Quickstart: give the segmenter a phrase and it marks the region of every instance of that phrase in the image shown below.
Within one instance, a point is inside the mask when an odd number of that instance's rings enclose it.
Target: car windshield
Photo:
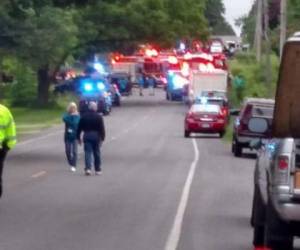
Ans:
[[[262,117],[271,118],[273,117],[274,107],[260,106],[254,106],[252,110],[252,116],[257,117]]]
[[[191,111],[194,113],[209,113],[214,114],[219,113],[220,109],[221,108],[217,105],[205,104],[207,105],[201,104],[196,104],[198,105],[193,105]]]

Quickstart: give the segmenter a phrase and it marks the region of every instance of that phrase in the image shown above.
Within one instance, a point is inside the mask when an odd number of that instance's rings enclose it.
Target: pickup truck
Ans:
[[[253,243],[256,249],[266,249],[263,247],[274,250],[292,250],[295,236],[300,236],[300,86],[299,82],[300,74],[300,38],[299,33],[292,37],[286,42],[283,53],[279,74],[277,89],[273,122],[272,137],[266,141],[257,143],[256,146],[259,150],[254,176],[254,191],[252,217],[251,221],[254,228],[254,238]]]

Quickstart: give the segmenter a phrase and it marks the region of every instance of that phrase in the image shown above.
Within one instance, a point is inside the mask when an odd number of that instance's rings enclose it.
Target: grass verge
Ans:
[[[32,108],[27,108],[11,107],[11,111],[14,117],[16,124],[18,137],[21,137],[25,135],[28,135],[40,132],[44,129],[49,128],[60,123],[61,123],[61,117],[65,111],[66,107],[70,101],[76,101],[76,96],[69,96],[61,96],[57,97],[56,102],[57,103],[51,106],[53,107],[41,108],[36,107]]]

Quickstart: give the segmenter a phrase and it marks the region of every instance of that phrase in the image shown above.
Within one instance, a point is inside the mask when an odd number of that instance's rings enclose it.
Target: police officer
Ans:
[[[0,199],[2,195],[2,174],[4,165],[4,161],[8,151],[13,148],[16,144],[17,140],[16,139],[16,132],[14,120],[12,115],[8,109],[4,106],[0,104]]]

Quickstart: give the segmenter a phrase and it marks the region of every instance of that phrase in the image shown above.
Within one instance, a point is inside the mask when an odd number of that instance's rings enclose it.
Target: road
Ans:
[[[251,249],[252,234],[249,222],[252,194],[252,184],[254,161],[250,156],[239,159],[233,158],[230,153],[230,146],[215,136],[198,136],[193,139],[183,139],[183,120],[186,107],[178,103],[170,103],[164,100],[164,92],[158,92],[155,97],[146,96],[142,97],[133,96],[125,100],[123,107],[114,110],[112,115],[105,118],[107,130],[107,139],[103,147],[103,175],[87,177],[83,174],[83,153],[80,154],[79,169],[75,174],[69,171],[65,159],[62,137],[63,127],[58,126],[19,143],[17,147],[10,155],[6,164],[4,176],[5,185],[4,195],[0,202],[0,250],[186,250],[246,250]]]

